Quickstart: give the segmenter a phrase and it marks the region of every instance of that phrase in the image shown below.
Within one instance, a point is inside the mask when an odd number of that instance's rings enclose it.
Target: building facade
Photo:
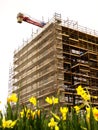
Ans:
[[[10,95],[13,91],[13,87],[14,89],[13,84],[13,68],[11,64],[9,68],[9,73],[8,86],[8,95]]]
[[[81,98],[76,94],[75,88],[80,85],[81,85],[85,88],[89,89],[91,95],[98,95],[98,33],[94,31],[84,27],[79,26],[77,22],[71,21],[68,19],[64,21],[62,20],[60,15],[56,15],[53,19],[53,20],[46,24],[42,29],[40,33],[39,33],[29,42],[21,48],[15,51],[14,56],[14,73],[13,80],[14,78],[13,87],[16,87],[15,88],[14,92],[19,93],[20,93],[20,103],[28,104],[29,105],[28,99],[32,96],[34,96],[38,98],[40,104],[45,107],[46,106],[45,101],[44,102],[45,97],[50,96],[57,94],[58,90],[62,96],[61,97],[61,101],[62,103],[66,103],[68,105],[74,105],[80,102],[81,102]],[[93,105],[97,105],[98,100],[93,99],[95,100],[92,101]]]

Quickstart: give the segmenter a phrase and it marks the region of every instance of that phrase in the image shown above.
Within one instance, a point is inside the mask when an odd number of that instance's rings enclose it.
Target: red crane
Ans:
[[[28,16],[23,15],[25,14],[19,13],[17,15],[17,21],[18,23],[22,23],[24,21],[31,24],[41,27],[41,28],[45,26],[43,25],[45,25],[47,24],[42,21],[39,21],[31,18]]]

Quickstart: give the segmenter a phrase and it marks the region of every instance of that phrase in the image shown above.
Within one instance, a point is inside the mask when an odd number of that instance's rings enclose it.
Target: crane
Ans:
[[[33,19],[28,16],[25,15],[21,13],[18,13],[17,16],[17,21],[18,23],[22,23],[23,21],[37,26],[42,28],[42,26],[43,28],[45,24],[46,26],[46,23],[45,22]]]

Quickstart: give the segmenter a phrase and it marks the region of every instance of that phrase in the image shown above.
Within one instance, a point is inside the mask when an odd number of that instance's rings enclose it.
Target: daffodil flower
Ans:
[[[37,101],[35,97],[32,97],[29,99],[30,103],[32,103],[35,107],[37,105]]]
[[[79,114],[80,108],[79,106],[74,106],[74,108],[77,114],[78,112]]]
[[[16,93],[13,93],[7,98],[7,102],[17,102],[18,100]]]
[[[41,111],[39,110],[37,110],[37,114],[39,118],[40,117]]]
[[[84,91],[81,85],[79,85],[76,89],[78,95],[80,95],[82,94],[80,93]]]
[[[66,115],[68,111],[68,108],[66,107],[60,107],[60,111],[62,115],[62,120],[66,120]]]
[[[34,113],[32,110],[31,115],[32,119],[34,119],[36,114],[35,110]]]
[[[24,116],[24,111],[21,111],[20,113],[20,117],[23,118]]]
[[[51,98],[47,97],[45,100],[47,103],[52,104],[57,104],[58,102],[58,98],[56,98],[52,96]]]
[[[16,124],[17,120],[14,121],[10,120],[5,120],[5,117],[2,121],[2,127],[5,128],[13,128]]]
[[[83,89],[81,85],[79,85],[76,89],[78,95],[79,95],[86,101],[90,100],[90,96],[89,92],[87,92]]]
[[[44,100],[47,102],[47,103],[52,104],[52,99],[48,97]]]
[[[31,110],[29,109],[27,109],[26,113],[26,117],[29,119],[31,115]]]
[[[78,114],[79,112],[85,106],[85,104],[81,104],[80,106],[74,106],[74,109],[75,109],[76,113]],[[87,104],[86,104],[87,105]]]
[[[57,125],[58,123],[54,121],[54,120],[53,116],[50,120],[49,124],[48,122],[48,127],[52,128],[51,129],[55,128],[55,130],[59,130],[59,127]]]
[[[93,115],[96,121],[98,121],[98,109],[95,107],[92,109]]]

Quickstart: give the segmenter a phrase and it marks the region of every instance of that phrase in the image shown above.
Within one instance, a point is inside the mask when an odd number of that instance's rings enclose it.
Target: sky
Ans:
[[[23,41],[27,41],[31,36],[33,31],[34,32],[39,28],[32,25],[25,22],[21,24],[18,24],[16,18],[18,13],[20,12],[27,15],[31,16],[33,18],[40,20],[44,19],[45,22],[52,18],[55,12],[61,14],[62,18],[62,19],[66,20],[68,18],[71,20],[78,21],[78,24],[91,29],[98,31],[98,0],[0,0],[0,47],[0,62],[1,60],[0,69],[0,100],[2,103],[5,102],[8,92],[8,91],[9,69],[11,64],[13,63],[13,55],[15,50],[16,50],[23,45]]]

